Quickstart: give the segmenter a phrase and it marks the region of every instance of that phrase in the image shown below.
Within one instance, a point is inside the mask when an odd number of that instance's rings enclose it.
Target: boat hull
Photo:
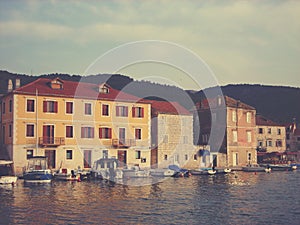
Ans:
[[[0,184],[5,184],[3,185],[8,184],[14,184],[16,183],[18,178],[16,177],[18,176],[0,176]]]
[[[49,183],[53,179],[53,175],[52,174],[47,172],[48,171],[31,171],[33,172],[28,172],[24,173],[23,178],[25,182],[32,182],[45,183]]]

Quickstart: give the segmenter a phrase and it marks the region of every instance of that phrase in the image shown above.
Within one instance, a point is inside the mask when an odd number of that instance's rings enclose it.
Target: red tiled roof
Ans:
[[[182,115],[191,115],[191,112],[190,112],[178,103],[176,102],[158,101],[153,101],[155,100],[149,101],[151,100],[147,101],[151,103],[152,113],[152,115],[159,114],[159,113],[163,114]]]
[[[114,101],[114,100],[118,101],[141,102],[145,102],[144,100],[132,95],[123,92],[112,88],[107,85],[105,85],[109,87],[109,93],[99,93],[98,89],[99,85],[90,83],[69,81],[63,80],[63,89],[52,89],[50,84],[53,79],[41,78],[36,80],[13,91],[15,93],[35,95],[37,90],[39,96],[65,97],[72,98],[95,99],[108,100]]]
[[[228,107],[239,108],[250,110],[255,110],[255,108],[240,101],[227,96],[224,96],[225,105]],[[220,107],[224,106],[224,102],[221,102],[221,105],[219,107],[218,103],[218,97],[211,99],[204,99],[200,102],[196,103],[197,110],[198,109],[200,108],[204,109]],[[223,100],[223,98],[220,99]]]
[[[256,115],[256,125],[261,126],[284,126],[282,125],[281,125],[272,121],[273,120],[268,119],[265,117],[261,115]]]

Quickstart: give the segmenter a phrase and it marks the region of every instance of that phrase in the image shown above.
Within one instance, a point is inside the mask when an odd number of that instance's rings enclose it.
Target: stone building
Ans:
[[[152,128],[152,143],[151,164],[153,168],[165,168],[172,164],[175,164],[185,168],[198,168],[200,164],[200,159],[197,155],[197,151],[193,144],[193,115],[191,113],[176,102],[155,101],[151,101],[152,117],[151,130]]]
[[[193,116],[199,118],[200,123],[199,132],[198,130],[194,130],[198,137],[195,137],[196,143],[204,146],[206,145],[210,145],[210,152],[214,166],[221,167],[227,167],[244,166],[248,164],[254,164],[257,162],[256,147],[256,128],[255,121],[256,109],[238,100],[225,96],[223,97],[219,96],[213,99],[206,99],[196,104],[196,109]],[[193,126],[197,129],[199,127]]]
[[[286,133],[285,126],[274,122],[261,115],[256,115],[256,123],[257,145],[257,150],[260,152],[264,152],[268,153],[273,152],[284,152],[286,149]]]

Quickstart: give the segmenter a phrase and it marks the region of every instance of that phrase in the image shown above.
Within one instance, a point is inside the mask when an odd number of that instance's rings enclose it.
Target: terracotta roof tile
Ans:
[[[52,89],[50,84],[53,79],[40,78],[36,80],[13,91],[15,93],[34,95],[36,94],[36,90],[38,91],[38,95],[43,96],[64,97],[73,98],[94,99],[109,100],[114,101],[114,100],[118,101],[141,102],[145,103],[145,101],[137,97],[118,90],[114,89],[107,85],[105,85],[109,87],[109,93],[99,93],[99,85],[97,84],[86,83],[84,82],[63,81],[63,89]]]
[[[178,103],[176,102],[158,101],[150,100],[148,102],[152,103],[151,104],[152,111],[152,115],[158,114],[159,113],[163,114],[182,115],[191,115],[191,112],[190,112]]]
[[[256,115],[256,125],[261,126],[284,126],[282,125],[281,125],[277,123],[276,123],[273,121],[261,115]]]

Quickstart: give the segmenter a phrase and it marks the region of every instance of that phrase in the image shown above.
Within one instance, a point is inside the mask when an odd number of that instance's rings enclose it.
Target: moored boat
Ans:
[[[77,173],[77,171],[65,168],[63,168],[59,170],[55,173],[54,172],[54,177],[56,180],[69,181],[79,181],[77,182],[81,181],[80,177],[80,173]]]
[[[48,169],[47,161],[47,157],[43,156],[34,156],[28,160],[28,165],[26,169],[23,174],[23,178],[25,182],[29,182],[48,183],[52,181],[53,176],[50,169]]]
[[[0,184],[12,184],[12,185],[16,183],[18,178],[17,177],[17,176],[12,175],[13,173],[12,166],[13,162],[11,161],[4,160],[0,160],[0,166],[3,167],[1,171],[5,172],[2,174],[1,172],[0,177]]]
[[[96,161],[95,161],[91,170],[91,174],[92,178],[96,178],[108,180],[122,179],[123,177],[123,173],[122,169],[118,167],[118,160],[115,158],[102,158]]]
[[[175,171],[168,168],[163,168],[161,169],[154,169],[150,170],[150,175],[156,177],[172,177],[175,173]]]
[[[273,171],[291,171],[296,169],[298,168],[294,165],[282,164],[269,164],[269,166],[272,170]]]
[[[271,172],[272,169],[270,168],[263,167],[257,164],[250,164],[244,167],[242,167],[242,171],[247,172]]]
[[[123,178],[145,178],[150,177],[150,170],[145,170],[141,169],[137,166],[135,166],[129,169],[125,169],[121,170],[123,171]]]
[[[174,175],[171,176],[173,177],[187,177],[191,176],[191,174],[189,170],[178,167],[180,166],[174,165],[169,165],[168,169],[169,167],[169,169],[174,171]]]

